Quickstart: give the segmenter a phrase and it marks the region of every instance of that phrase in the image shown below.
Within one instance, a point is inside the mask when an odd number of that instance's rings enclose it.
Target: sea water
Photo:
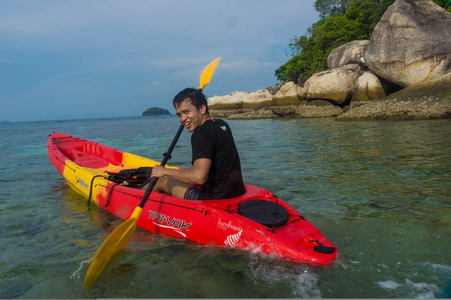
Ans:
[[[201,245],[137,230],[125,251],[90,291],[83,289],[83,279],[91,259],[102,242],[122,221],[97,207],[87,208],[86,199],[70,189],[48,159],[46,144],[50,132],[60,132],[91,140],[156,160],[161,160],[179,126],[176,116],[145,117],[11,123],[0,124],[0,215],[1,219],[0,298],[151,298],[155,297],[216,298],[430,298],[439,297],[450,283],[451,277],[451,120],[418,121],[338,122],[328,118],[305,119],[229,120],[241,158],[243,175],[246,182],[270,190],[295,208],[337,246],[341,254],[335,263],[328,267],[318,267],[282,261],[256,253]],[[191,160],[190,133],[184,131],[168,164],[188,168]]]

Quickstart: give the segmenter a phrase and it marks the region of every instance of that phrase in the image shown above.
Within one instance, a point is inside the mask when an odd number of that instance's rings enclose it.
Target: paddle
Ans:
[[[112,263],[117,255],[121,253],[125,248],[128,242],[135,230],[137,221],[150,194],[156,183],[158,178],[154,177],[150,182],[139,204],[135,209],[130,218],[117,227],[104,242],[98,250],[93,258],[85,277],[85,287],[90,289],[96,280],[102,273],[108,265]],[[200,76],[200,85],[199,89],[203,90],[205,86],[209,83],[214,72],[221,58],[219,56],[206,67],[205,67]],[[161,163],[161,166],[165,166],[184,128],[181,124]]]

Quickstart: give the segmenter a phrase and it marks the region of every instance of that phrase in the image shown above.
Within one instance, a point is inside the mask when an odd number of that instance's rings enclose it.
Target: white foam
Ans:
[[[91,262],[93,258],[92,258],[90,259],[89,259],[81,261],[80,266],[70,277],[72,279],[76,279],[81,277],[81,272],[84,264],[87,263],[87,264],[91,263]]]
[[[305,273],[300,275],[296,276],[293,287],[294,289],[294,297],[299,298],[297,297],[304,298],[321,298],[321,292],[318,286],[318,282],[319,278],[318,275],[311,273]]]
[[[295,268],[276,265],[269,266],[262,263],[262,260],[255,263],[251,262],[251,270],[255,279],[262,280],[269,284],[278,284],[282,282],[290,286],[292,291],[292,298],[321,298],[321,291],[318,286],[319,276],[311,271],[306,267]]]
[[[381,287],[385,289],[392,290],[398,289],[397,288],[402,285],[392,280],[387,280],[389,281],[385,281],[377,282],[377,284]]]
[[[401,284],[395,281],[391,280],[376,282],[380,287],[387,290],[395,290],[399,288],[405,289],[406,288],[412,292],[413,298],[428,299],[435,298],[434,294],[440,292],[440,289],[435,284],[431,284],[420,282],[421,283],[416,283],[408,279],[405,279],[405,284]]]
[[[407,285],[413,287],[417,293],[416,298],[422,298],[420,299],[431,298],[435,298],[433,293],[437,293],[441,291],[440,290],[435,284],[419,283],[415,283],[412,281],[408,279],[404,280],[406,281]]]

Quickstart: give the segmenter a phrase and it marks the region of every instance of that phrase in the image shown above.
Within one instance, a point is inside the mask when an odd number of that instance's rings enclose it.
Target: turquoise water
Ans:
[[[90,292],[83,289],[83,278],[92,257],[103,240],[122,222],[97,207],[87,209],[86,200],[68,187],[49,161],[46,150],[47,137],[53,130],[92,140],[160,161],[179,125],[175,116],[36,122],[0,124],[0,213],[1,219],[0,298],[139,298],[168,297],[247,298],[251,297],[294,298],[437,298],[451,281],[451,154],[450,120],[398,122],[336,122],[332,119],[229,120],[241,157],[245,181],[271,191],[297,209],[339,248],[341,255],[333,266],[322,268],[278,261],[253,253],[198,245],[137,230],[124,254],[117,258],[110,270]],[[191,159],[190,133],[184,132],[175,149],[169,164],[187,168]]]

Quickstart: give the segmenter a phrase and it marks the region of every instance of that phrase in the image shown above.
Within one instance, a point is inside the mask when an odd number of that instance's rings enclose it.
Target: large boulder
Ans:
[[[329,69],[333,69],[341,67],[345,65],[352,64],[358,64],[362,66],[366,66],[365,59],[365,54],[370,40],[356,40],[348,43],[332,50],[327,59],[327,64]]]
[[[369,101],[376,100],[387,97],[380,79],[372,71],[367,71],[361,76],[357,79],[351,101],[352,106],[358,105]]]
[[[296,85],[294,82],[290,81],[290,82],[285,83],[280,89],[273,97],[271,103],[272,106],[280,106],[299,105],[302,99],[304,99],[304,89],[301,87]]]
[[[255,109],[253,110],[264,108],[269,108],[272,100],[273,96],[270,91],[266,90],[268,89],[262,89],[264,90],[259,90],[246,95],[243,99],[243,109]]]
[[[316,100],[314,99],[329,100],[338,105],[343,105],[349,101],[353,91],[356,82],[363,72],[359,65],[355,64],[351,65],[348,65],[338,68],[314,74],[308,79],[304,85],[304,89],[306,90],[306,96],[307,100]]]
[[[248,94],[247,92],[239,91],[223,96],[215,96],[208,99],[208,106],[209,110],[215,110],[228,109],[226,110],[235,109],[241,109],[243,106],[243,100]]]
[[[404,87],[439,77],[451,71],[451,15],[431,0],[398,0],[389,7],[374,30],[366,52],[365,61],[370,70],[388,80]]]
[[[225,110],[248,109],[254,109],[269,108],[273,96],[268,89],[265,89],[250,93],[242,91],[233,92],[229,95],[221,96],[215,96],[208,99],[208,104],[209,110]]]

